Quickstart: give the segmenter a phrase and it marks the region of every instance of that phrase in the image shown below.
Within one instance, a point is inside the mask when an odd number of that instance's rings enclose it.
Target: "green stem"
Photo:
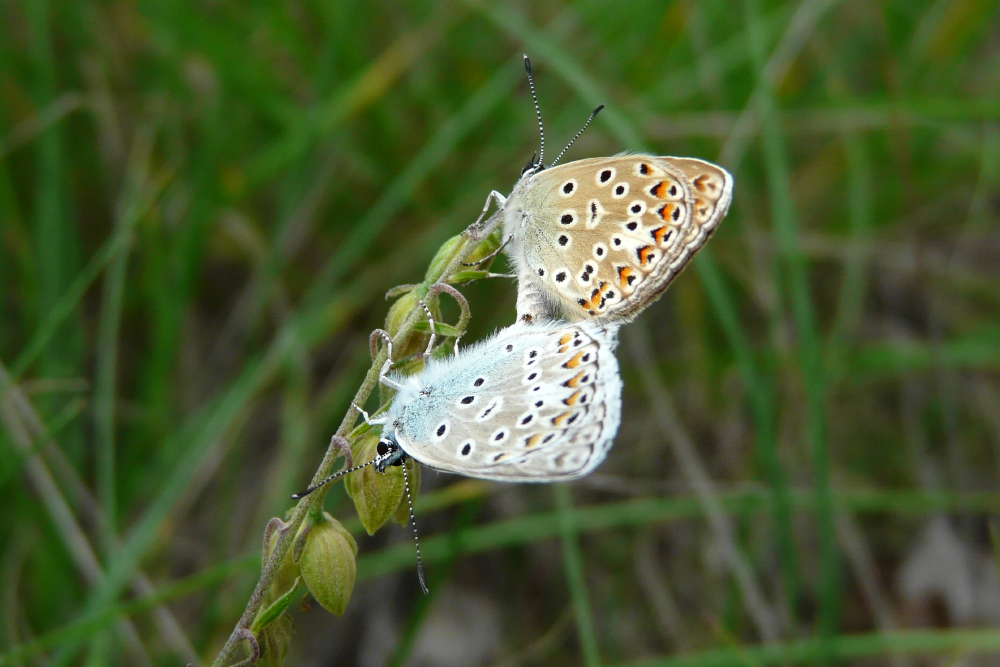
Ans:
[[[756,0],[744,0],[748,38],[752,59],[758,75],[758,106],[762,121],[763,149],[773,217],[773,225],[781,260],[777,277],[779,290],[787,289],[790,293],[790,307],[797,332],[799,364],[806,397],[806,434],[814,469],[820,549],[820,609],[819,630],[822,637],[832,636],[838,626],[840,591],[839,557],[836,539],[835,513],[831,487],[831,465],[826,436],[825,383],[821,345],[811,296],[807,263],[799,246],[797,213],[791,194],[791,182],[788,156],[773,87],[766,70],[763,39]],[[787,276],[787,286],[782,284]]]
[[[251,626],[266,598],[267,591],[310,508],[321,506],[327,489],[323,488],[300,501],[287,523],[288,529],[282,532],[262,569],[262,574],[239,621],[213,663],[213,667],[222,667],[229,662],[242,640],[241,633]],[[438,264],[440,270],[428,272],[426,285],[432,284],[439,281],[443,282],[461,268],[461,263],[475,247],[467,230],[461,236],[459,242],[452,245],[450,255],[447,260]],[[378,384],[380,371],[387,357],[387,351],[384,347],[375,358],[352,402],[356,405],[363,405]],[[414,332],[415,326],[424,316],[422,308],[416,307],[409,314],[393,339],[394,346],[402,347]],[[315,485],[330,475],[336,461],[340,456],[340,450],[330,444],[309,485]],[[359,415],[352,406],[345,415],[335,435],[343,437],[349,433]]]
[[[562,548],[568,586],[571,594],[573,608],[585,666],[590,667],[599,667],[601,663],[592,610],[587,591],[583,560],[577,539],[577,527],[569,484],[555,484],[554,491],[557,509],[556,516],[562,543]]]

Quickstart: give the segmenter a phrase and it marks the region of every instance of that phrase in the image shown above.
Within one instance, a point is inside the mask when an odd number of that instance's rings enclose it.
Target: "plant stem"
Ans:
[[[291,547],[298,530],[311,508],[322,503],[325,497],[325,490],[321,489],[300,501],[288,523],[286,529],[280,534],[270,555],[263,567],[261,576],[239,621],[213,663],[213,667],[223,667],[229,663],[239,644],[246,635],[265,600],[267,592],[285,556]],[[496,213],[481,228],[469,229],[462,233],[460,243],[455,244],[447,261],[441,262],[439,275],[428,275],[424,287],[445,281],[463,267],[461,263],[500,219]],[[363,405],[378,384],[380,370],[386,360],[387,351],[384,347],[375,358],[352,402],[357,405]],[[411,311],[393,339],[393,346],[403,347],[424,315],[423,309],[418,306]],[[328,476],[340,454],[340,450],[330,444],[310,483],[316,484]],[[352,407],[347,411],[335,435],[343,437],[347,435],[358,417],[357,411]]]

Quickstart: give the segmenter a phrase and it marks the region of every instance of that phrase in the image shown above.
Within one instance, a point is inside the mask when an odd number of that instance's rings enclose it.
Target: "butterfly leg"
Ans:
[[[435,322],[432,313],[424,301],[420,299],[419,303],[427,315],[430,331],[430,338],[427,346],[422,356],[425,364],[428,362],[433,347],[436,341],[437,334],[435,328]]]
[[[464,266],[476,266],[484,263],[494,258],[502,252],[506,246],[510,243],[513,238],[513,235],[509,235],[499,247],[488,255],[474,262],[460,262]],[[492,273],[489,277],[496,277]]]
[[[353,407],[360,413],[366,424],[371,425],[384,425],[387,421],[387,417],[382,417],[374,419],[371,419],[368,413],[362,408],[357,405],[352,403],[352,407]]]
[[[506,197],[497,191],[495,189],[489,193],[482,211],[480,215],[473,225],[478,226],[488,211],[493,200],[495,199],[498,203],[498,208],[502,209],[506,203]]]
[[[497,191],[494,190],[489,193],[482,211],[480,215],[477,219],[468,229],[469,235],[473,240],[480,241],[490,234],[502,220],[502,216],[498,215],[506,204],[507,198]],[[483,219],[488,211],[493,200],[497,200],[499,209],[498,212],[489,218],[486,223],[481,225]]]
[[[400,384],[390,379],[388,375],[392,365],[392,338],[387,332],[381,329],[377,329],[370,335],[370,347],[373,360],[377,357],[377,352],[376,343],[378,338],[382,337],[386,343],[387,353],[387,359],[380,370],[379,377],[379,382],[385,386],[392,389],[397,390],[401,388]]]

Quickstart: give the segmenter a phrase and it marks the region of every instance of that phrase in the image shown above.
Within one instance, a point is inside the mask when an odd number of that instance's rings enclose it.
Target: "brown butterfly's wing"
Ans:
[[[508,203],[513,216],[521,215],[525,221],[516,229],[512,252],[521,254],[514,260],[518,268],[519,291],[533,298],[519,298],[519,316],[540,314],[526,311],[542,309],[550,316],[554,307],[569,321],[587,320],[628,321],[657,299],[708,239],[726,213],[732,198],[733,178],[721,167],[698,159],[639,155],[622,156],[582,160],[540,172],[521,188],[516,188]]]

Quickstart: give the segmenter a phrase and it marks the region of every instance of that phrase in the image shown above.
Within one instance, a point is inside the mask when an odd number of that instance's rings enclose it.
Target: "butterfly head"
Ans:
[[[534,154],[521,173],[521,177],[530,176],[545,169],[544,158],[545,139],[541,111],[534,83],[530,59],[524,54],[524,63],[538,123],[540,146],[536,162]],[[595,109],[581,130],[577,133],[552,164],[554,166],[589,125],[604,106],[603,104]]]
[[[538,154],[534,152],[530,159],[521,170],[521,177],[529,176],[539,172],[546,168],[545,167],[540,158],[536,160]]]
[[[383,435],[376,446],[376,456],[371,463],[377,471],[381,473],[385,472],[389,466],[401,466],[406,461],[407,456],[397,443],[394,435]]]

